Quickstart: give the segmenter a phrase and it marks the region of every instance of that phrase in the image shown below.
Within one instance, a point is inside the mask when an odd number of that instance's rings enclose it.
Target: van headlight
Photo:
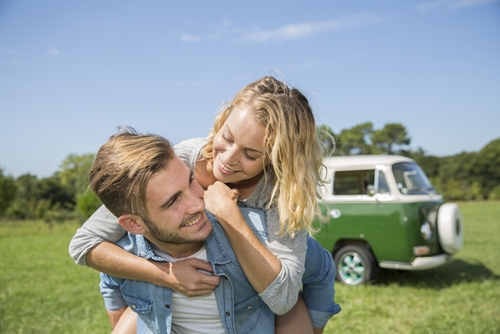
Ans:
[[[420,231],[423,239],[427,241],[429,241],[432,239],[433,235],[432,229],[430,223],[426,221],[421,226]]]

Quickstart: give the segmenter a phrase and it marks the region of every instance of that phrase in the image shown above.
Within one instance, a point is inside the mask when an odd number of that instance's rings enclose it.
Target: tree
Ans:
[[[4,175],[4,172],[2,168],[0,168],[0,216],[4,216],[3,215],[7,209],[11,204],[15,198],[17,189],[14,178],[9,175]]]
[[[411,140],[408,136],[407,130],[402,124],[398,123],[387,123],[383,129],[375,131],[371,134],[371,140],[374,148],[374,152],[378,153],[393,154],[406,154],[406,151],[401,147],[405,145],[409,145]],[[395,146],[399,146],[399,148],[395,148]]]
[[[78,196],[77,205],[78,208],[81,214],[87,219],[102,205],[102,203],[95,193],[91,190],[87,190],[87,191],[83,193]]]
[[[484,193],[486,198],[496,187],[500,185],[500,138],[492,141],[480,150],[478,154],[477,163],[474,170],[472,171],[481,184]]]
[[[59,173],[55,173],[53,176],[46,178],[42,178],[39,182],[40,193],[40,197],[48,200],[51,206],[58,204],[60,208],[72,209],[76,203],[76,199],[71,195],[71,190],[63,186],[61,180]]]
[[[457,180],[453,179],[448,179],[448,181],[446,182],[444,191],[443,196],[448,200],[453,200],[451,201],[459,200],[463,200],[465,196],[464,192],[461,187],[459,182]]]
[[[78,195],[86,191],[88,184],[88,173],[93,162],[95,155],[90,153],[81,155],[70,154],[62,163],[60,166],[60,170],[58,173],[61,181],[61,185],[67,190],[69,195],[73,198],[75,204]]]
[[[478,189],[481,188],[479,183],[474,184],[474,182],[478,180],[478,152],[462,152],[462,153],[455,155],[442,158],[439,169],[439,177],[441,181],[441,184],[445,185],[444,194],[447,200],[451,200],[472,198],[480,191],[483,195],[480,197],[485,197],[484,192]],[[455,186],[455,190],[451,188]]]
[[[39,181],[37,177],[28,173],[20,176],[15,180],[17,190],[15,198],[8,209],[8,213],[16,218],[23,219],[37,218],[36,212],[40,211],[37,209],[38,201],[40,197]]]
[[[371,122],[368,122],[357,125],[350,129],[346,129],[342,130],[339,136],[339,141],[337,150],[336,155],[356,155],[371,154],[372,152],[370,145],[367,141],[373,131],[373,125]]]
[[[429,178],[436,178],[439,174],[439,170],[441,158],[431,155],[427,155],[423,148],[419,147],[416,151],[409,151],[409,157],[415,160]]]

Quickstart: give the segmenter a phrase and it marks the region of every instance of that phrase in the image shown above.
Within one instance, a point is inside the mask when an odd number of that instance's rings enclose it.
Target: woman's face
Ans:
[[[233,110],[222,127],[215,136],[213,145],[214,149],[214,156],[213,169],[215,178],[220,181],[226,183],[237,183],[258,176],[263,170],[263,163],[264,153],[263,142],[266,129],[255,121],[251,108],[244,104],[234,106]]]

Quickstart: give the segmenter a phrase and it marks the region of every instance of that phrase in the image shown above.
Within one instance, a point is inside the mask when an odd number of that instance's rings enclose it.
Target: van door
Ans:
[[[404,262],[409,261],[412,255],[408,245],[408,235],[404,220],[404,208],[397,198],[391,194],[391,190],[386,177],[384,165],[373,169],[335,171],[330,194],[324,197],[324,202],[331,216],[329,225],[323,227],[315,238],[321,243],[326,243],[326,248],[332,250],[334,246],[339,240],[364,241],[369,244],[377,261],[397,261]]]

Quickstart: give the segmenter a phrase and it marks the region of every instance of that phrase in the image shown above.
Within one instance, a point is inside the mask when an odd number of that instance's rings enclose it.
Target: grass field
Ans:
[[[381,271],[376,283],[360,287],[336,286],[336,301],[342,305],[342,311],[327,324],[326,333],[500,333],[500,202],[479,202],[475,203],[459,203],[464,220],[465,234],[463,247],[452,262],[441,268],[419,272]],[[110,333],[110,328],[98,289],[98,273],[90,269],[77,266],[68,255],[67,246],[77,227],[73,224],[56,225],[51,230],[46,224],[33,222],[15,223],[2,222],[0,226],[0,333]]]

